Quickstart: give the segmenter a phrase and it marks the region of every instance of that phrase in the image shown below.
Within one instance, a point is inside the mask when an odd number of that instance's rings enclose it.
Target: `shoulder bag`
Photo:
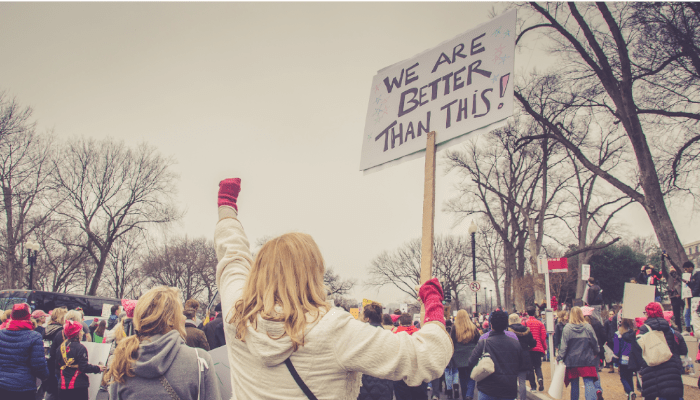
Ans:
[[[477,382],[479,382],[486,378],[495,372],[495,366],[488,350],[488,343],[489,339],[485,339],[484,347],[484,351],[481,356],[478,363],[473,369],[470,377]]]

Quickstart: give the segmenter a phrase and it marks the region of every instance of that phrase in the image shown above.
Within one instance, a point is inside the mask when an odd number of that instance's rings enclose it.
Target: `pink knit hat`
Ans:
[[[134,310],[137,304],[137,300],[123,299],[120,301],[122,302],[122,306],[128,318],[133,318]]]
[[[592,316],[592,314],[594,310],[594,308],[586,306],[581,307],[581,309],[584,317],[585,316]]]
[[[637,317],[636,316],[635,321],[637,328],[639,328],[644,325],[645,322],[647,318],[645,317]]]
[[[673,311],[664,311],[663,314],[664,319],[668,322],[670,323],[670,322],[673,317],[674,316]]]

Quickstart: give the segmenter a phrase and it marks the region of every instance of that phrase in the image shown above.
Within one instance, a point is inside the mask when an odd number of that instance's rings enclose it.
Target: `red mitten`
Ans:
[[[240,192],[241,178],[230,178],[223,180],[219,183],[218,202],[218,206],[229,206],[233,208],[238,212],[237,203],[237,198]]]
[[[444,307],[442,303],[443,297],[444,297],[443,290],[437,278],[432,278],[424,283],[419,290],[419,295],[425,307],[425,315],[424,322],[434,321],[438,321],[445,324],[444,311]]]

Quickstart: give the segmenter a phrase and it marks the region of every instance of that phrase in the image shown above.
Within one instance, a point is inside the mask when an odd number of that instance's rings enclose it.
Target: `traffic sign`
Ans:
[[[476,281],[474,281],[469,284],[470,289],[474,292],[478,292],[481,288],[481,286],[480,282]]]

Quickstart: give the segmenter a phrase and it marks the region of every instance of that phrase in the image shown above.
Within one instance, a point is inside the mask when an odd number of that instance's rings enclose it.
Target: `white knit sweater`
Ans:
[[[291,340],[286,336],[275,340],[270,337],[280,337],[284,327],[281,322],[265,321],[259,318],[257,330],[250,328],[244,342],[236,339],[233,325],[224,323],[231,372],[233,399],[255,399],[296,400],[306,398],[283,362],[290,356],[299,375],[318,399],[342,399],[355,400],[359,392],[362,373],[385,379],[403,380],[412,387],[441,376],[453,353],[452,341],[441,323],[429,323],[411,336],[405,333],[394,334],[389,331],[375,328],[355,319],[347,312],[338,308],[333,308],[320,319],[307,327],[304,346],[292,355]],[[247,237],[234,209],[222,205],[219,209],[219,220],[215,232],[215,242],[218,260],[216,279],[222,298],[222,314],[227,317],[236,300],[240,297],[252,263]]]

